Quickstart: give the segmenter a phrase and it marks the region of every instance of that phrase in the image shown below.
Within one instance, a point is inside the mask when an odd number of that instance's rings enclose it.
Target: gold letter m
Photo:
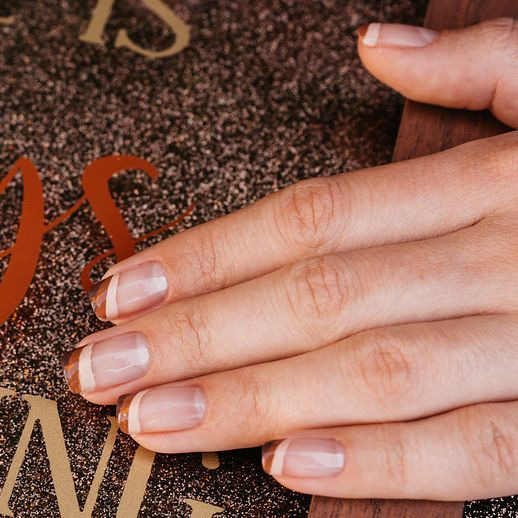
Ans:
[[[80,510],[63,436],[63,432],[56,403],[40,397],[32,396],[22,396],[30,404],[30,411],[15,454],[8,472],[4,486],[0,491],[0,513],[9,517],[15,516],[9,507],[9,502],[17,477],[25,456],[36,421],[40,421],[61,516],[65,518],[90,518],[95,505],[100,486],[114,446],[117,432],[117,421],[110,416],[109,420],[111,425],[101,456],[83,511]],[[154,459],[154,454],[140,447],[136,452],[117,513],[117,518],[136,518],[142,501]],[[0,400],[5,397],[15,395],[12,391],[0,388]]]

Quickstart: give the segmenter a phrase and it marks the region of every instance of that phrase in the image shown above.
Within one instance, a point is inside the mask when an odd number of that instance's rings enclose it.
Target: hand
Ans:
[[[263,447],[263,467],[281,483],[297,491],[340,497],[370,497],[463,500],[515,493],[518,480],[518,134],[513,132],[414,160],[327,178],[316,178],[296,184],[234,214],[179,234],[113,267],[91,294],[96,315],[118,325],[85,338],[66,360],[65,370],[71,389],[97,404],[113,404],[117,399],[120,426],[146,448],[162,452],[210,451],[254,446],[274,440]],[[414,100],[470,109],[489,108],[503,121],[518,128],[518,23],[503,18],[466,29],[436,33],[417,28],[374,24],[360,30],[359,52],[364,63],[373,74]]]

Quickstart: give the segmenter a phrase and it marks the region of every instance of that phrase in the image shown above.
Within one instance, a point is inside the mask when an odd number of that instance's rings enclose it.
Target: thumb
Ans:
[[[405,25],[372,23],[358,28],[360,58],[368,70],[376,77],[407,97],[417,101],[449,107],[476,110],[489,108],[498,119],[514,128],[518,128],[518,21],[511,18],[500,18],[481,23],[467,28],[437,32],[424,28]]]

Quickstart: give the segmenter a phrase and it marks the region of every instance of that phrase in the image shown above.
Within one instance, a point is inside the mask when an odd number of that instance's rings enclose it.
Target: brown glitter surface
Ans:
[[[423,0],[321,1],[280,0],[236,1],[196,0],[168,2],[191,29],[191,44],[179,54],[165,59],[148,59],[113,44],[119,29],[126,28],[131,38],[142,47],[158,49],[170,46],[175,36],[138,0],[116,1],[105,29],[105,46],[82,42],[78,37],[87,29],[95,0],[1,1],[0,17],[15,16],[13,25],[0,25],[0,179],[21,156],[31,159],[39,170],[45,195],[45,221],[51,221],[69,209],[82,195],[82,170],[96,158],[117,154],[135,155],[151,162],[162,174],[154,183],[142,172],[128,171],[110,180],[111,190],[135,238],[168,223],[195,201],[195,211],[166,236],[240,208],[299,179],[342,172],[390,161],[403,101],[367,74],[356,59],[354,27],[371,20],[420,22],[424,8]],[[84,265],[113,246],[86,203],[70,219],[44,235],[37,271],[23,302],[0,328],[0,386],[19,394],[0,400],[0,489],[5,483],[30,407],[21,395],[37,396],[56,402],[80,507],[85,503],[109,429],[107,419],[114,409],[94,406],[67,391],[59,357],[82,337],[103,327],[94,316],[79,281]],[[275,518],[306,516],[310,498],[286,490],[262,472],[258,450],[221,453],[219,467],[210,470],[201,463],[201,455],[157,455],[140,509],[140,517],[189,517],[188,498],[225,508],[218,516]],[[60,514],[41,425],[37,422],[8,505],[16,517],[53,517]],[[136,447],[130,438],[118,434],[91,516],[115,517]],[[0,251],[12,245],[16,237],[23,189],[19,176],[0,198]],[[496,504],[495,518],[502,508],[518,509],[511,499]],[[97,279],[109,263],[104,261],[93,272]],[[8,258],[0,259],[0,275],[4,274]],[[147,246],[161,238],[153,238],[138,246]]]

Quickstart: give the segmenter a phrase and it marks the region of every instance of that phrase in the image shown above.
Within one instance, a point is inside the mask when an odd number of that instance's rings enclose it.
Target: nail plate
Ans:
[[[206,398],[204,390],[198,386],[175,386],[171,387],[162,387],[150,389],[131,395],[122,396],[117,403],[117,414],[120,428],[123,432],[133,435],[141,433],[171,432],[194,428],[202,422],[206,411]]]
[[[143,376],[148,371],[150,360],[149,347],[145,336],[140,333],[127,333],[116,337],[94,343],[78,348],[64,356],[63,361],[64,374],[71,392],[85,394],[115,386],[135,380]]]
[[[301,438],[291,438],[267,443],[263,446],[262,455],[263,469],[268,473],[274,476],[280,476],[300,478],[322,478],[335,476],[343,470],[345,463],[345,454],[342,444],[334,439],[326,438]]]
[[[372,23],[358,28],[357,32],[364,45],[371,47],[381,46],[407,48],[423,47],[433,42],[437,37],[439,33],[430,29],[422,27],[401,24],[377,23]]]
[[[164,302],[168,291],[168,280],[164,269],[159,262],[147,262],[129,270],[123,271],[97,283],[88,294],[95,314],[100,320],[109,321],[147,310]]]

